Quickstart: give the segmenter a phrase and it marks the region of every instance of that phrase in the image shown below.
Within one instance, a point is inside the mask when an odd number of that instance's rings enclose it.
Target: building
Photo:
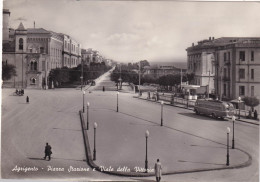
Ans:
[[[200,41],[195,47],[194,43],[191,47],[187,48],[188,62],[187,60],[188,67],[188,71],[195,73],[195,79],[193,80],[194,84],[205,86],[207,83],[207,79],[210,84],[210,92],[214,93],[221,99],[229,100],[236,99],[239,97],[250,96],[255,96],[260,98],[260,93],[256,91],[260,89],[260,37],[223,37],[218,39],[210,38],[208,40]]]
[[[190,73],[194,73],[194,79],[190,84],[198,85],[207,87],[207,92],[211,93],[215,93],[214,83],[215,71],[214,47],[212,43],[213,40],[214,42],[214,38],[207,40],[199,41],[197,46],[193,44],[191,45],[193,46],[186,49],[188,58],[187,59],[187,68],[188,68],[187,72]]]
[[[62,37],[63,41],[62,59],[62,67],[66,67],[70,68],[77,67],[80,63],[81,65],[81,45],[75,40],[70,37],[70,36],[60,33],[59,35]]]
[[[25,29],[21,22],[14,34],[14,39],[8,43],[3,43],[3,54],[2,52],[3,61],[9,64],[15,65],[16,69],[17,75],[10,80],[2,82],[5,87],[38,88],[47,88],[51,86],[48,80],[48,76],[51,69],[57,68],[62,66],[62,52],[63,42],[61,37],[57,34],[53,32],[48,31],[42,28],[31,28]]]
[[[165,75],[173,74],[177,74],[181,72],[181,71],[181,69],[177,68],[173,66],[161,66],[155,65],[153,66],[144,66],[144,75],[148,75],[154,78],[158,78]],[[184,73],[187,70],[182,70]]]

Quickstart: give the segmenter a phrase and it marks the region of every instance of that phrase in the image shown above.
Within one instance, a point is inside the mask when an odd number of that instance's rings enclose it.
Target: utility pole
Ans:
[[[140,87],[141,80],[140,76],[141,72],[141,61],[139,61],[139,90],[138,88],[139,92],[139,96],[141,96]]]
[[[210,70],[208,71],[209,73],[209,77],[208,86],[208,90],[207,97],[209,100],[209,94],[210,88],[209,90],[210,84]]]

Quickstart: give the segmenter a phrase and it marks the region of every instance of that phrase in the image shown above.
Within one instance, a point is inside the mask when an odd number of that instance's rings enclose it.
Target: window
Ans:
[[[254,86],[251,86],[251,95],[253,98],[254,94]]]
[[[228,52],[228,61],[230,61],[230,52]]]
[[[37,68],[37,62],[34,62],[34,69],[36,72]]]
[[[19,40],[19,50],[23,50],[23,39],[21,37]]]
[[[36,79],[35,78],[31,78],[30,81],[31,81],[31,85],[35,85],[36,83]]]
[[[239,79],[245,79],[245,69],[239,69]]]
[[[224,68],[224,78],[228,77],[227,76],[227,70],[228,69]]]
[[[223,91],[223,95],[226,96],[226,92],[227,88],[226,90],[226,84],[222,85],[224,86]]]
[[[239,54],[239,60],[241,61],[245,61],[245,51],[240,51]]]
[[[44,61],[42,61],[42,71],[45,71],[45,66],[46,62]]]
[[[40,52],[41,54],[44,53],[44,47],[40,47]]]
[[[224,63],[226,60],[226,53],[224,53]]]
[[[239,94],[240,96],[244,96],[245,94],[245,86],[239,86]]]
[[[254,61],[254,51],[251,51],[251,61]]]
[[[251,69],[251,79],[254,79],[254,69]]]

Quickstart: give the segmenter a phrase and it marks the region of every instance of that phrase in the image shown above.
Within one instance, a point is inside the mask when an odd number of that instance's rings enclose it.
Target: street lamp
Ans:
[[[149,132],[148,129],[145,133],[146,141],[146,154],[145,165],[146,173],[149,171],[146,169],[148,169],[148,165],[147,152],[147,145],[149,134]]]
[[[234,133],[235,132],[234,127],[234,123],[236,118],[234,117],[236,116],[232,116],[233,126],[233,134],[232,145],[232,149],[236,148],[235,147]]]
[[[229,166],[229,137],[230,129],[231,128],[227,127],[227,156],[226,165]]]
[[[118,111],[118,100],[119,92],[117,92],[117,113]]]
[[[83,114],[85,111],[84,101],[85,99],[85,91],[83,91]]]
[[[163,126],[163,109],[164,101],[161,101],[161,126]]]
[[[241,97],[238,97],[238,105],[239,111],[239,115],[238,119],[240,119],[240,107]]]
[[[94,126],[94,144],[93,157],[94,162],[96,159],[96,132],[97,124],[95,121]]]
[[[87,102],[87,131],[89,128],[89,108],[90,104],[91,103]]]

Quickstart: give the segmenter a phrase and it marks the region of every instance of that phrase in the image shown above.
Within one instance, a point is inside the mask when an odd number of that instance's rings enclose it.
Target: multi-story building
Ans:
[[[155,65],[153,66],[145,66],[144,69],[144,75],[148,75],[154,78],[158,78],[165,75],[172,74],[177,74],[181,72],[181,69],[177,68],[173,66],[159,66]],[[184,72],[187,71],[183,69],[182,71]]]
[[[215,91],[214,86],[215,66],[214,51],[214,47],[212,43],[213,40],[214,42],[214,38],[210,39],[211,40],[207,40],[199,41],[197,45],[192,44],[192,46],[186,49],[187,51],[188,58],[187,65],[188,70],[186,71],[189,73],[194,73],[194,78],[192,82],[190,84],[198,85],[207,87],[207,92],[212,93],[216,92]]]
[[[63,48],[62,55],[63,59],[62,64],[63,67],[67,67],[70,68],[75,67],[80,64],[81,64],[81,45],[76,41],[69,36],[64,34],[59,33],[63,40]]]
[[[18,75],[10,80],[4,82],[5,86],[13,87],[32,88],[46,88],[49,86],[48,77],[50,70],[54,68],[61,67],[62,57],[62,48],[63,44],[62,39],[58,34],[51,32],[41,28],[31,28],[25,29],[21,22],[19,26],[15,31],[14,36],[14,40],[8,43],[3,44],[3,61],[9,64],[15,65],[17,74]]]
[[[216,39],[212,38],[208,40],[200,41],[198,45],[187,48],[188,58],[188,71],[195,73],[194,84],[201,85],[205,85],[202,80],[197,78],[204,78],[210,80],[211,83],[210,88],[215,91],[215,94],[221,99],[231,100],[239,97],[250,96],[255,96],[260,97],[260,93],[256,91],[260,89],[260,38],[256,38],[252,37],[249,38],[245,37],[224,37]],[[213,74],[207,75],[207,70],[208,72],[210,66]],[[209,53],[207,57],[204,56]]]

